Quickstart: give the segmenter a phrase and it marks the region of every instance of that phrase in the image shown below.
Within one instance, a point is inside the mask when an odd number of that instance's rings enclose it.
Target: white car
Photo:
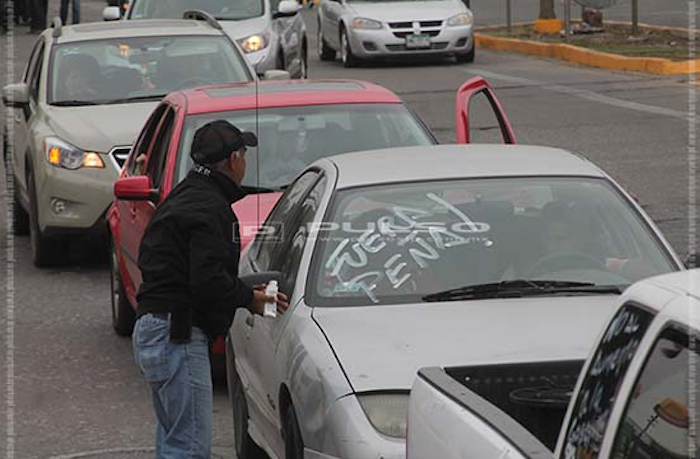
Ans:
[[[579,378],[557,442],[554,457],[558,459],[644,459],[697,458],[700,451],[700,438],[696,434],[700,421],[700,407],[696,404],[700,363],[700,270],[695,269],[644,280],[630,287],[617,301],[618,307],[603,327]],[[451,459],[476,457],[486,459],[550,459],[553,455],[530,432],[535,426],[526,419],[522,427],[495,405],[489,394],[478,395],[471,380],[464,379],[471,371],[463,369],[424,368],[413,385],[409,410],[409,430],[408,459]],[[539,394],[540,409],[553,400],[542,390],[530,393],[533,407]],[[547,386],[541,381],[529,381],[533,385]]]
[[[287,70],[293,78],[306,78],[308,74],[306,26],[299,12],[301,7],[297,0],[240,0],[233,2],[229,0],[131,0],[124,19],[182,18],[184,12],[190,10],[200,10],[210,14],[219,22],[226,33],[238,43],[260,76],[269,70]],[[118,7],[108,7],[103,14],[104,19],[119,19]]]
[[[325,0],[319,4],[318,19],[318,52],[321,60],[334,60],[338,52],[345,67],[353,67],[362,60],[382,58],[400,58],[408,55],[419,56],[455,56],[458,62],[472,62],[475,57],[473,30],[474,18],[472,12],[459,0]]]
[[[335,156],[313,163],[289,187],[241,258],[241,276],[252,285],[278,279],[281,291],[289,293],[291,308],[277,319],[252,315],[244,308],[239,308],[227,339],[226,360],[239,458],[247,459],[261,446],[272,458],[404,459],[408,395],[418,370],[427,365],[456,366],[572,360],[575,377],[597,334],[616,304],[620,291],[641,277],[683,269],[681,262],[642,209],[605,173],[585,159],[558,149],[512,145],[444,145],[387,149]]]

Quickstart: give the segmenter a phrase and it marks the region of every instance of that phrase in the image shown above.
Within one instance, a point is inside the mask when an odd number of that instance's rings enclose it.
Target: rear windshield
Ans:
[[[142,0],[136,0],[130,15],[130,19],[177,19],[182,18],[184,11],[196,9],[205,11],[220,20],[242,20],[262,16],[264,12],[264,4],[262,0]]]

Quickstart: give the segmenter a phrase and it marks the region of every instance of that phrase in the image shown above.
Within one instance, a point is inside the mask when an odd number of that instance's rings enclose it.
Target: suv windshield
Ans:
[[[625,199],[604,179],[523,177],[396,184],[356,188],[338,192],[325,219],[322,232],[316,231],[318,240],[307,287],[307,298],[312,306],[350,306],[418,302],[426,295],[460,287],[518,280],[539,280],[589,283],[590,287],[579,294],[589,294],[593,286],[626,286],[640,279],[678,269],[651,230]]]
[[[171,37],[143,37],[77,42],[56,46],[53,51],[49,92],[49,103],[56,105],[89,105],[99,103],[118,103],[139,100],[158,99],[173,91],[211,84],[252,81],[253,77],[245,64],[242,56],[227,38],[214,36],[175,36]]]
[[[139,0],[134,3],[129,19],[181,19],[184,11],[196,9],[205,11],[220,20],[242,20],[262,16],[264,12],[263,0],[143,0]]]
[[[435,143],[432,137],[418,120],[401,104],[346,104],[336,105],[297,106],[261,109],[257,117],[254,109],[191,116],[187,117],[181,141],[176,179],[181,181],[192,166],[190,150],[195,131],[206,123],[219,119],[225,119],[242,130],[255,132],[257,123],[259,144],[258,148],[248,148],[246,155],[247,167],[243,185],[256,188],[277,189],[289,184],[308,165],[319,159],[335,154],[356,151],[405,146],[428,145]]]

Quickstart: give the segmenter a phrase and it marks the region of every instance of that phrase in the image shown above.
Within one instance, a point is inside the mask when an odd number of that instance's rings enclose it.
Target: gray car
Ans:
[[[424,366],[478,365],[584,359],[602,323],[613,311],[620,290],[646,276],[683,269],[680,260],[638,204],[601,170],[582,157],[554,148],[511,145],[447,145],[398,148],[332,156],[309,166],[285,192],[255,240],[246,249],[241,260],[241,278],[253,285],[278,280],[281,290],[290,296],[290,310],[275,318],[253,315],[244,307],[238,309],[228,337],[227,364],[238,458],[249,459],[259,445],[273,458],[404,459],[408,395],[418,369]],[[568,221],[558,218],[575,216],[575,231],[566,231]]]
[[[455,56],[458,62],[473,62],[475,55],[473,32],[473,14],[461,0],[325,0],[320,3],[318,15],[318,52],[321,60],[334,60],[338,52],[345,67],[352,67],[363,59],[404,57],[408,55],[421,56]]]
[[[14,123],[6,126],[3,139],[6,165],[15,181],[14,230],[16,234],[30,233],[33,261],[38,267],[62,261],[66,236],[104,235],[104,214],[113,199],[112,186],[143,123],[159,101],[169,92],[209,84],[255,81],[256,76],[239,49],[222,31],[206,21],[184,20],[154,20],[138,24],[134,22],[90,23],[62,27],[57,17],[53,26],[39,36],[20,82],[6,86],[3,91],[3,103],[10,108],[8,115]]]
[[[207,12],[218,20],[227,34],[241,46],[247,58],[261,76],[268,70],[287,70],[293,78],[306,78],[308,74],[306,26],[299,12],[301,7],[297,0],[238,0],[233,2],[229,0],[131,0],[125,19],[169,18],[180,18],[185,11],[195,9]],[[118,18],[117,14],[104,13],[105,18]]]

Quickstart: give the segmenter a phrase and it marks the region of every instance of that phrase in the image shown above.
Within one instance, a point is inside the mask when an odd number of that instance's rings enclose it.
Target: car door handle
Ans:
[[[254,318],[253,314],[249,314],[246,318],[245,320],[245,324],[250,327],[253,327],[254,325]]]

